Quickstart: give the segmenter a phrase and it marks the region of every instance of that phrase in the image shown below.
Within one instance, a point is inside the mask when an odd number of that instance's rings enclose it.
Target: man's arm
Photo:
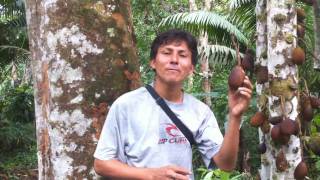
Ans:
[[[103,160],[95,159],[94,164],[94,168],[97,174],[98,174],[105,177],[109,177],[113,179],[118,179],[125,180],[123,179],[138,180],[170,180],[174,179],[179,180],[187,180],[189,179],[188,175],[191,173],[189,171],[183,168],[176,166],[167,166],[159,168],[138,168],[129,166],[117,160]]]
[[[216,165],[221,169],[225,171],[231,171],[235,168],[236,164],[239,147],[239,140],[241,117],[246,110],[250,103],[252,91],[253,87],[248,77],[246,76],[243,87],[241,87],[236,91],[229,90],[228,98],[229,110],[229,119],[227,131],[226,131],[222,145],[219,151],[213,158]]]
[[[218,167],[222,170],[227,171],[232,171],[235,167],[237,159],[237,156],[239,148],[239,134],[240,120],[237,119],[240,117],[234,117],[230,116],[227,130],[225,134],[223,142],[219,151],[213,158],[214,161],[217,166]]]

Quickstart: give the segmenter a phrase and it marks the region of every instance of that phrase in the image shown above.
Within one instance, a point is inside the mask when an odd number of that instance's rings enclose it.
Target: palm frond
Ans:
[[[21,0],[0,0],[0,14],[1,20],[8,20],[13,19],[16,17],[20,16],[24,16],[25,15],[25,11],[24,2]]]
[[[231,10],[236,9],[244,5],[245,4],[250,4],[248,3],[253,4],[255,5],[256,4],[256,0],[232,0],[229,2],[229,6]]]
[[[7,45],[0,45],[0,52],[1,50],[10,49],[15,50],[19,52],[23,52],[21,53],[28,55],[30,54],[30,51],[27,50],[20,47]]]
[[[256,25],[256,19],[255,6],[255,2],[256,1],[244,4],[232,10],[229,15],[228,18],[229,21],[240,29],[241,31],[246,33],[246,37],[248,37],[250,42],[254,42],[255,41]],[[251,43],[246,47],[249,47],[253,48],[253,47],[255,44],[256,43]]]
[[[215,64],[225,65],[236,59],[236,51],[233,49],[229,47],[221,45],[216,44],[214,45],[209,45],[205,47],[202,52],[203,52],[205,56],[209,57],[210,64],[216,65]],[[240,56],[243,57],[243,55],[244,54],[240,53]]]
[[[159,27],[176,27],[185,29],[189,31],[195,35],[199,35],[203,31],[208,33],[209,39],[215,42],[226,43],[230,42],[230,35],[233,34],[238,40],[244,44],[248,44],[248,40],[244,34],[235,26],[231,23],[223,16],[220,15],[213,12],[203,11],[197,11],[193,12],[183,13],[178,13],[167,17],[160,22]]]

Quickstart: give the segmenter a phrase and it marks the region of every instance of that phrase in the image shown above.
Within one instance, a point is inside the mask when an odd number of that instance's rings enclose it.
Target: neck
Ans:
[[[163,83],[159,80],[155,80],[154,83],[154,88],[157,93],[163,98],[169,101],[177,103],[181,103],[183,102],[183,98],[182,83],[178,84],[173,84]]]

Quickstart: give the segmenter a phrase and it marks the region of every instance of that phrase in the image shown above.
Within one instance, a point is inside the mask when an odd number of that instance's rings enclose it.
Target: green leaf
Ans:
[[[175,14],[167,17],[160,22],[159,27],[182,27],[186,29],[196,35],[200,35],[201,32],[208,32],[209,39],[213,39],[215,41],[219,40],[219,42],[223,42],[226,40],[230,41],[230,34],[232,34],[241,42],[245,44],[249,42],[245,35],[234,25],[227,20],[226,17],[220,15],[213,12],[203,11],[193,11],[195,12],[179,13]]]
[[[229,2],[229,6],[231,10],[238,8],[244,5],[245,4],[251,3],[252,4],[256,4],[256,1],[254,0],[232,0]]]
[[[229,178],[230,176],[230,172],[222,171],[221,172],[221,180],[227,180],[231,179]]]
[[[203,179],[204,180],[211,180],[214,172],[212,171],[211,171],[205,175]]]

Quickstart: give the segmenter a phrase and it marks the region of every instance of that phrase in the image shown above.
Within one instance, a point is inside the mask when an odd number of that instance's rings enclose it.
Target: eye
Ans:
[[[168,51],[162,51],[162,54],[169,55],[171,53]]]

